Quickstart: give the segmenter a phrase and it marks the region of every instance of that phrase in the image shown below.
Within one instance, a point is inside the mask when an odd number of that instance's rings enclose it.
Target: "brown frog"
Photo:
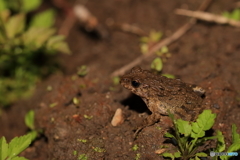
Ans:
[[[130,90],[135,94],[141,97],[146,104],[149,109],[152,113],[146,120],[148,121],[144,122],[149,125],[153,124],[160,120],[161,116],[168,115],[168,110],[175,115],[176,118],[181,118],[185,120],[191,121],[195,119],[198,114],[202,109],[201,105],[202,101],[202,96],[205,91],[201,88],[193,85],[187,84],[178,79],[170,79],[166,77],[159,75],[154,74],[147,70],[143,70],[139,67],[134,67],[130,73],[126,74],[122,77],[120,82],[122,86]]]

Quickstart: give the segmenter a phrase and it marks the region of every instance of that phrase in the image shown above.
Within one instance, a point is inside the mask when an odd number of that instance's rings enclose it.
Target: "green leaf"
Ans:
[[[237,128],[235,124],[233,124],[232,127],[232,143],[234,143],[240,140],[240,136],[237,132]]]
[[[79,155],[78,159],[81,160],[87,160],[88,158],[86,154],[82,154],[80,155]]]
[[[161,59],[162,58],[156,57],[158,58],[155,58],[151,64],[151,69],[153,69],[159,72],[161,71],[163,67],[163,63]]]
[[[148,44],[144,44],[146,43],[140,45],[140,49],[143,54],[147,53],[149,48],[147,47],[149,47]]]
[[[217,138],[218,142],[217,140],[217,146],[215,152],[223,152],[224,151],[226,146],[225,145],[224,136],[223,136],[221,131],[217,130]]]
[[[165,157],[172,158],[170,159],[174,160],[174,155],[171,153],[163,153],[162,156]]]
[[[162,76],[164,76],[168,78],[175,79],[175,76],[171,74],[162,74]]]
[[[232,13],[231,14],[231,19],[236,20],[240,20],[240,9],[234,9]]]
[[[177,119],[176,124],[177,124],[177,128],[181,134],[184,134],[185,136],[189,136],[191,133],[192,128],[188,121],[185,121],[181,119]]]
[[[23,31],[25,27],[25,14],[21,13],[22,14],[18,14],[14,16],[13,16],[7,21],[5,29],[6,29],[6,33],[8,38],[12,38],[16,36],[18,34],[22,32],[23,32]]]
[[[198,122],[194,122],[193,124],[192,122],[192,128],[191,137],[193,138],[197,138],[202,137],[206,134],[205,133],[202,129],[203,128],[200,128],[198,124],[196,123]]]
[[[52,26],[53,26],[53,25],[55,21],[55,14],[54,10],[50,9],[48,10],[47,10],[43,12],[39,13],[35,15],[30,23],[30,26],[33,27],[41,27],[48,28]]]
[[[62,53],[71,54],[71,52],[67,43],[64,41],[65,37],[66,36],[60,35],[55,35],[57,36],[52,36],[48,41],[46,45],[48,50],[54,50],[62,52]]]
[[[227,151],[230,152],[232,152],[240,150],[240,138],[238,141],[234,143],[229,147]]]
[[[57,35],[50,37],[50,38],[47,42],[47,47],[49,47],[49,48],[56,43],[60,42],[65,40],[65,36],[61,35]]]
[[[203,152],[198,152],[200,153],[196,153],[196,156],[201,157],[208,157],[208,154],[207,154]]]
[[[71,54],[71,52],[67,43],[63,41],[59,41],[61,42],[58,42],[52,45],[51,48],[52,49],[63,53],[70,54]]]
[[[40,33],[39,34],[36,38],[35,41],[36,47],[38,48],[42,47],[46,42],[47,44],[47,41],[50,37],[56,33],[56,30],[52,28],[43,28],[42,32]]]
[[[14,138],[14,140],[13,138],[9,144],[9,146],[8,155],[10,159],[16,156],[24,150],[31,144],[32,136],[33,135],[28,134],[23,136],[17,137]]]
[[[180,158],[181,157],[181,153],[178,151],[179,152],[175,152],[174,155],[175,158]]]
[[[35,130],[32,131],[28,133],[28,134],[32,136],[32,141],[33,141],[37,138],[38,132]]]
[[[24,33],[22,37],[23,41],[26,46],[30,46],[32,50],[36,49],[35,50],[40,48],[41,47],[46,43],[47,43],[47,40],[57,31],[54,29],[44,28],[40,28],[32,27]]]
[[[161,38],[163,34],[162,32],[159,32],[152,30],[150,33],[149,37],[152,42],[158,42]]]
[[[169,51],[168,52],[168,47],[167,46],[163,46],[160,50],[161,53],[168,53]]]
[[[19,157],[17,156],[11,159],[12,160],[29,160],[23,157]]]
[[[118,76],[114,76],[112,79],[114,85],[119,85],[120,83],[120,77]]]
[[[167,132],[164,134],[165,137],[170,138],[175,138],[175,136]]]
[[[8,155],[8,145],[6,141],[5,137],[2,137],[0,140],[0,160],[5,160]]]
[[[237,20],[237,21],[240,20],[240,9],[235,9],[231,12],[226,12],[226,11],[222,13],[223,16],[230,19]]]
[[[198,117],[195,123],[192,123],[192,129],[193,133],[192,131],[191,136],[193,138],[199,138],[204,136],[205,134],[205,132],[203,132],[208,130],[213,126],[215,118],[216,118],[216,114],[211,113],[211,110],[204,110]]]
[[[21,0],[22,4],[21,6],[21,10],[25,12],[29,12],[34,10],[38,8],[42,2],[42,0]]]
[[[24,34],[23,32],[22,39],[23,41],[25,46],[31,45],[33,49],[33,44],[35,47],[35,38],[36,40],[39,35],[40,34],[44,33],[45,29],[46,28],[40,28],[33,27],[29,28]]]
[[[31,110],[25,115],[25,125],[32,130],[34,130],[35,126],[34,128],[34,112],[35,111]]]
[[[0,11],[7,9],[6,2],[4,0],[0,0]]]
[[[196,156],[194,160],[202,160]],[[191,158],[190,160],[192,160]]]
[[[143,36],[145,37],[142,37],[140,38],[140,42],[145,43],[147,43],[149,41],[149,37]]]

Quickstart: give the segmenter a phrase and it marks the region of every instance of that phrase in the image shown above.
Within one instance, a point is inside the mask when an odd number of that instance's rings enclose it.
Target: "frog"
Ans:
[[[168,116],[170,112],[177,118],[181,118],[187,121],[194,121],[200,112],[203,110],[202,103],[204,97],[205,91],[204,89],[196,85],[186,83],[179,79],[174,79],[168,78],[159,74],[155,74],[148,70],[144,70],[140,67],[133,67],[130,72],[122,76],[120,80],[120,84],[125,88],[129,90],[133,93],[141,97],[144,102],[148,108],[152,113],[151,115],[147,117],[144,123],[144,126],[148,126],[160,121],[163,116]]]

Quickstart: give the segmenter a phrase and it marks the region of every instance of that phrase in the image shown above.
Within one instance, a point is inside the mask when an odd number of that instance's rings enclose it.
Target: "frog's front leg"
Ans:
[[[153,113],[145,119],[142,126],[137,128],[137,129],[134,134],[134,138],[135,140],[137,136],[140,132],[140,131],[146,127],[147,127],[151,126],[160,121],[161,117],[161,115],[156,113]]]

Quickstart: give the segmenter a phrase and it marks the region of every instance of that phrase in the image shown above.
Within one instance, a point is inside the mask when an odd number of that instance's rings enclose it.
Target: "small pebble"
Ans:
[[[111,122],[112,126],[117,126],[123,123],[124,121],[122,110],[123,109],[118,108],[115,113]]]
[[[162,149],[156,150],[155,153],[157,154],[161,154],[165,152],[167,150],[163,148]]]

